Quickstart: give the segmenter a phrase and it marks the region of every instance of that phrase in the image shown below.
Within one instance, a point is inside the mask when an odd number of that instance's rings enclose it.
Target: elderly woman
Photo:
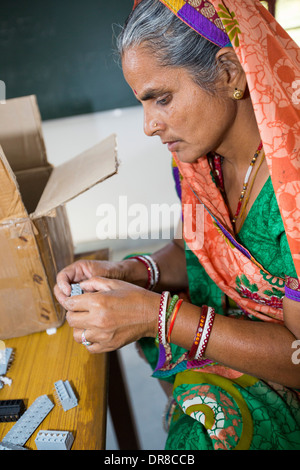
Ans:
[[[173,241],[151,256],[135,256],[117,263],[80,261],[65,268],[57,277],[56,297],[67,310],[67,319],[74,332],[75,341],[84,343],[91,353],[111,351],[138,339],[154,370],[153,376],[163,380],[172,388],[173,399],[166,418],[169,428],[166,449],[300,449],[300,367],[299,360],[300,332],[299,239],[299,151],[299,100],[294,99],[300,64],[299,49],[259,1],[143,0],[137,2],[118,40],[124,76],[144,110],[144,131],[149,136],[158,136],[173,154],[173,168],[178,194],[182,201],[184,238]],[[70,298],[70,284],[80,282],[85,294]],[[196,216],[200,206],[204,211],[201,226]]]

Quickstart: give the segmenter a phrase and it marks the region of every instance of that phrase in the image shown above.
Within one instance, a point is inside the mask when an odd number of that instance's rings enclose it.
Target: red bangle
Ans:
[[[163,291],[161,295],[158,319],[158,331],[157,335],[156,340],[159,343],[164,345],[166,344],[165,323],[167,307],[170,294],[171,293],[167,291]]]
[[[174,325],[177,314],[181,305],[183,301],[183,299],[179,299],[176,304],[174,308],[172,316],[170,320],[170,323],[167,336],[167,342],[170,343],[170,338]]]
[[[147,284],[145,288],[148,290],[150,290],[152,286],[153,282],[153,275],[152,268],[149,262],[142,256],[140,256],[136,255],[138,256],[133,256],[129,259],[135,259],[140,261],[146,266],[148,274],[148,280]]]
[[[195,359],[197,360],[201,360],[204,356],[204,354],[211,332],[215,316],[215,312],[214,308],[210,307],[209,306],[208,310],[200,342],[198,348],[195,355]]]
[[[201,314],[199,320],[199,321],[194,339],[192,346],[188,355],[188,360],[194,359],[202,336],[206,318],[208,310],[208,307],[205,305],[203,305],[201,310]]]

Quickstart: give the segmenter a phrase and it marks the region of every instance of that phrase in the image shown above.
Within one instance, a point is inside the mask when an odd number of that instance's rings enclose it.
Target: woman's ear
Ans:
[[[242,96],[245,92],[247,85],[246,77],[245,73],[235,52],[231,47],[226,47],[221,49],[220,49],[216,55],[216,59],[220,71],[219,80],[220,84],[224,90],[226,90],[229,96],[234,98],[234,94],[237,90],[241,92]]]

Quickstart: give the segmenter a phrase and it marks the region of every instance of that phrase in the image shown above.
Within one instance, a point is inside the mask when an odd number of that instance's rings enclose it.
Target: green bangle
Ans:
[[[166,322],[167,322],[171,315],[178,300],[179,300],[179,296],[177,295],[175,295],[173,296],[168,309],[167,308],[166,318]]]

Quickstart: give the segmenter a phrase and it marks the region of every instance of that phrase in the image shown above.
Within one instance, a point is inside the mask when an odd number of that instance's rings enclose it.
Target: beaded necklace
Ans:
[[[263,146],[261,141],[251,161],[248,169],[246,173],[242,189],[235,214],[232,220],[233,225],[239,216],[247,189],[250,177],[255,163]],[[222,165],[223,157],[216,154],[214,157],[214,168],[219,184],[220,188],[224,193],[224,183],[222,169]],[[246,203],[247,203],[249,198],[248,196]]]

